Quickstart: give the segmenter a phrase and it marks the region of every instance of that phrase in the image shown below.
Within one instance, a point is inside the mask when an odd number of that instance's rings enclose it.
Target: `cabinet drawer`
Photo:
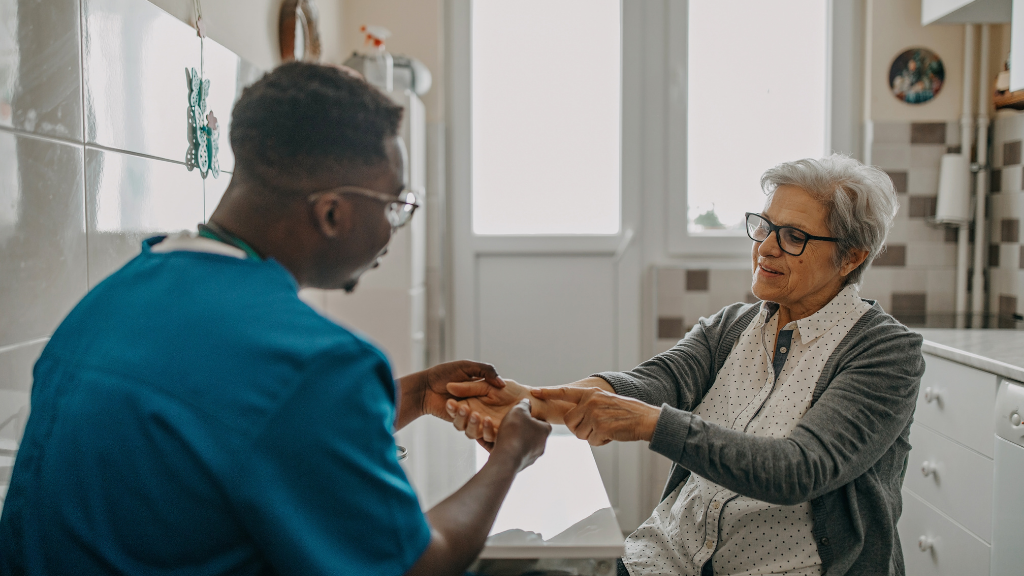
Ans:
[[[992,491],[994,476],[993,461],[940,435],[919,423],[912,425],[910,440],[913,447],[904,486],[987,542],[991,543],[992,505]]]
[[[932,508],[912,493],[905,489],[903,493],[903,512],[898,527],[906,568],[906,576],[941,576],[988,575],[990,570],[990,546],[961,528]],[[925,538],[928,545],[923,551],[918,543],[921,537]]]
[[[926,370],[922,379],[915,415],[915,420],[949,437],[992,459],[994,428],[992,414],[997,388],[997,376],[934,356],[925,354]]]

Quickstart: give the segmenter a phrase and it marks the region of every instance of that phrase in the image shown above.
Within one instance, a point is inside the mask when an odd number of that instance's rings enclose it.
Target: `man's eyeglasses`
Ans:
[[[805,249],[808,241],[813,240],[833,242],[840,242],[838,238],[815,236],[796,228],[789,226],[778,226],[774,224],[760,214],[747,212],[746,217],[746,230],[749,238],[757,242],[764,242],[774,231],[780,248],[789,255],[800,256]]]
[[[416,209],[420,207],[419,196],[415,191],[407,189],[402,190],[397,197],[361,187],[345,186],[314,193],[307,198],[311,203],[323,194],[352,194],[385,203],[385,213],[388,221],[393,229],[397,229],[408,223]]]

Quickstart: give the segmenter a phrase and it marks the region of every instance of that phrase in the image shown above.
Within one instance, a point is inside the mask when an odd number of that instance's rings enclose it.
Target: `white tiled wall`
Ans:
[[[87,290],[138,253],[141,240],[152,235],[193,228],[210,214],[228,182],[233,162],[227,138],[231,107],[243,88],[261,73],[210,39],[201,42],[193,29],[144,0],[0,0],[0,109],[0,503],[29,409],[31,368],[53,330]],[[185,169],[187,92],[185,67],[203,70],[212,83],[208,107],[221,119],[220,164],[225,173],[215,180]]]

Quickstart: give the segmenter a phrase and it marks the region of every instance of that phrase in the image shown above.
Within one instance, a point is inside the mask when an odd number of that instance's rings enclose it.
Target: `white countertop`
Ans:
[[[624,552],[624,540],[588,443],[575,438],[564,426],[556,426],[548,439],[544,455],[517,476],[500,510],[480,559],[568,558],[619,558]],[[477,466],[481,468],[488,458],[488,453],[479,447]]]
[[[1024,331],[992,329],[916,329],[924,338],[923,351],[927,353],[1024,383]]]

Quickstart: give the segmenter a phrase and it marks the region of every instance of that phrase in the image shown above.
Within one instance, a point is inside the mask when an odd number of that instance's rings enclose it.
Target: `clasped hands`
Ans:
[[[450,419],[456,428],[489,450],[499,434],[502,420],[513,407],[524,399],[530,399],[532,416],[552,424],[565,424],[573,434],[594,446],[601,446],[613,441],[649,441],[653,435],[661,410],[636,399],[616,395],[609,384],[601,378],[588,378],[565,386],[538,388],[530,387],[508,379],[503,379],[501,385],[482,387],[480,381],[449,382],[445,388],[452,397],[445,401],[446,420]]]

